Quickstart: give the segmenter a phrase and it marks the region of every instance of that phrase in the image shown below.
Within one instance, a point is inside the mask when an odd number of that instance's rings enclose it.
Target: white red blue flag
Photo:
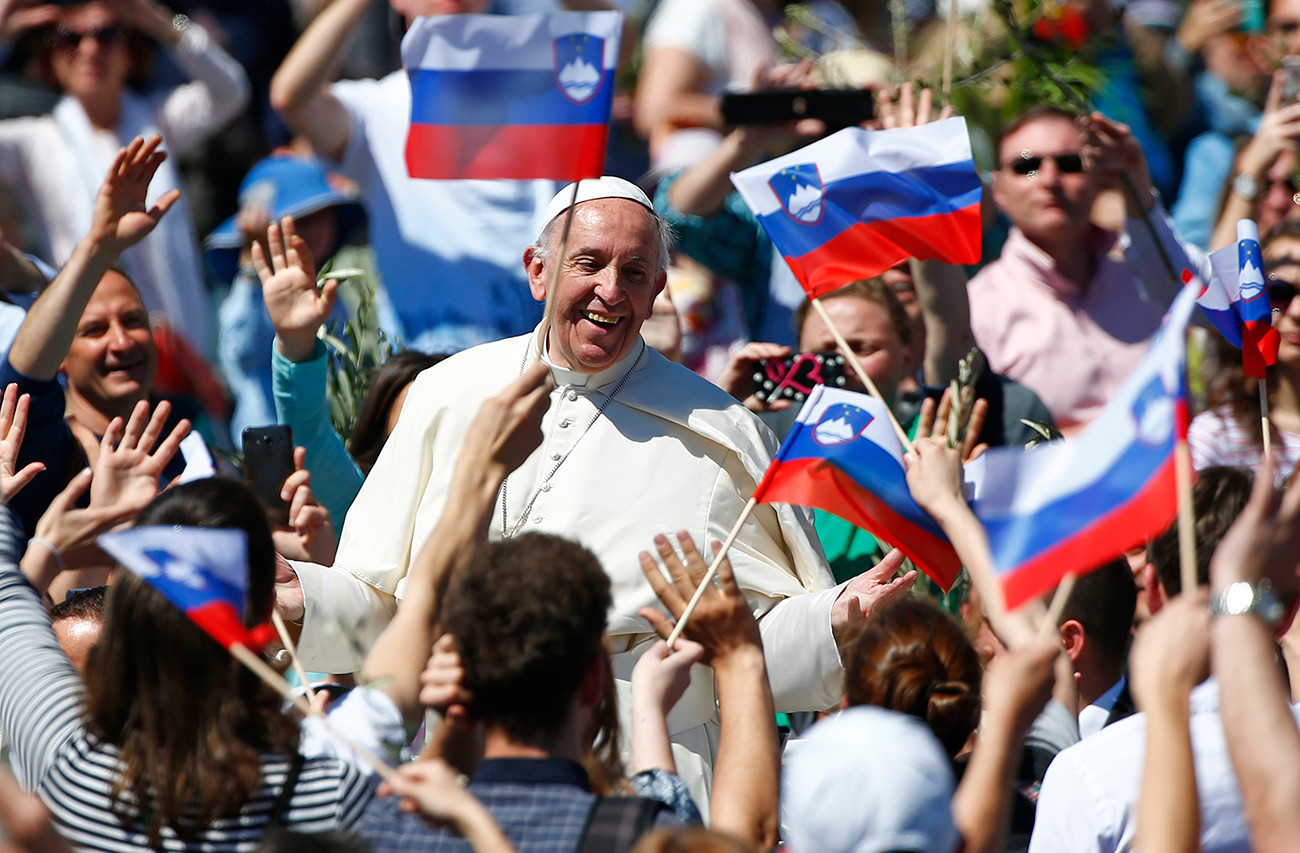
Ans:
[[[1186,328],[1198,289],[1187,286],[1178,296],[1144,356],[1096,420],[1077,435],[1026,452],[1018,448],[997,448],[984,453],[985,472],[971,508],[986,528],[994,562],[1009,609],[1053,589],[1067,573],[1081,574],[1099,567],[1165,530],[1175,517],[1177,502],[1174,468],[1175,441],[1186,436]]]
[[[1265,279],[1257,226],[1253,220],[1243,219],[1237,223],[1238,242],[1211,253],[1209,257],[1213,274],[1210,281],[1203,283],[1197,301],[1218,331],[1231,343],[1243,351],[1243,371],[1250,377],[1264,378],[1266,368],[1276,362],[1280,337],[1271,324],[1271,305]],[[1190,273],[1184,273],[1184,281],[1188,280]]]
[[[411,81],[411,121],[406,146],[406,160],[410,177],[428,179],[545,179],[571,181],[602,175],[622,23],[621,13],[605,12],[560,12],[543,15],[448,15],[417,18],[401,43],[402,60]]]
[[[973,162],[965,120],[957,117],[912,128],[881,131],[847,128],[799,150],[732,175],[732,181],[810,297],[818,297],[858,279],[874,276],[906,258],[935,259],[956,264],[977,263],[981,256],[980,201],[983,189]]]
[[[243,530],[161,525],[135,528],[99,536],[98,544],[122,566],[147,582],[226,648],[238,643],[258,652],[274,635],[274,630],[267,624],[248,629],[243,622],[248,581],[247,537]]]
[[[900,549],[945,591],[950,588],[960,568],[960,560],[936,522],[913,501],[904,476],[901,444],[890,422],[884,403],[869,395],[816,385],[753,496],[760,503],[782,502],[825,509]]]

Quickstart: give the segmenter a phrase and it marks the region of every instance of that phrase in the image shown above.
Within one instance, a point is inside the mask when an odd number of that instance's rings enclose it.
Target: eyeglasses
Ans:
[[[1300,290],[1295,284],[1278,278],[1271,274],[1267,278],[1267,291],[1270,302],[1277,305],[1289,305]]]
[[[1003,165],[1017,175],[1026,176],[1038,172],[1044,161],[1051,160],[1059,172],[1065,174],[1077,174],[1085,170],[1081,154],[1077,153],[1052,155],[1023,155]]]
[[[98,27],[85,31],[81,31],[60,27],[55,32],[53,36],[53,44],[59,48],[69,53],[76,52],[85,38],[92,38],[102,47],[112,47],[120,43],[125,35],[125,28],[119,25],[113,25],[106,27]]]

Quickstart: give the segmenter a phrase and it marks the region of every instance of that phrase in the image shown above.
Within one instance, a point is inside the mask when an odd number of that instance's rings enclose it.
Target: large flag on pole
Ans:
[[[955,264],[977,263],[981,256],[980,201],[983,188],[974,166],[965,120],[959,117],[911,128],[872,132],[850,127],[791,153],[732,175],[732,181],[811,298],[821,296],[856,279],[871,277],[908,258],[935,259]]]
[[[945,591],[951,588],[961,563],[937,523],[912,500],[902,465],[902,447],[891,425],[884,403],[872,396],[819,385],[815,387],[753,496],[760,503],[782,502],[825,509],[900,549]]]
[[[410,177],[429,179],[546,179],[570,181],[602,175],[622,23],[621,13],[607,12],[560,12],[543,15],[447,15],[417,18],[402,42],[401,55],[410,80],[412,104],[406,156]]]
[[[237,643],[258,652],[274,635],[274,629],[267,624],[248,629],[243,618],[248,581],[247,536],[242,530],[165,525],[140,527],[102,535],[97,543],[125,568],[145,580],[226,648]]]
[[[985,472],[971,507],[984,525],[1008,608],[1016,607],[1056,586],[1066,574],[1081,574],[1101,566],[1166,529],[1175,517],[1177,506],[1174,454],[1176,440],[1185,438],[1187,422],[1185,370],[1187,325],[1198,289],[1188,286],[1179,294],[1143,358],[1098,417],[1078,435],[1027,452],[1017,448],[997,448],[984,453]]]

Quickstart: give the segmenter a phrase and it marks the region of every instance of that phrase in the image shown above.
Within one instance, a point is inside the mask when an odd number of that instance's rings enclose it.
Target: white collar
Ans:
[[[590,389],[599,389],[617,382],[634,368],[646,346],[643,340],[639,336],[630,352],[617,362],[606,369],[593,374],[589,374],[559,366],[550,357],[546,346],[541,347],[541,359],[550,369],[553,378],[557,386]],[[532,338],[535,345],[541,333],[540,325]]]

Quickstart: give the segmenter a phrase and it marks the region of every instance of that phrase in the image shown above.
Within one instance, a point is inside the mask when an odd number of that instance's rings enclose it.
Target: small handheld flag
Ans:
[[[161,593],[225,648],[238,644],[258,652],[275,634],[269,624],[246,629],[243,619],[248,581],[247,536],[242,530],[177,526],[147,526],[101,535],[98,544],[125,568],[140,577]]]
[[[1246,375],[1264,379],[1267,366],[1276,363],[1280,338],[1271,325],[1271,307],[1264,278],[1262,256],[1257,226],[1253,220],[1240,220],[1237,225],[1238,241],[1238,284],[1240,295],[1239,307],[1243,323],[1242,340],[1243,368]]]
[[[1166,529],[1176,514],[1175,442],[1186,435],[1185,332],[1197,291],[1189,286],[1179,294],[1143,358],[1098,417],[1079,434],[1026,453],[1018,448],[995,448],[984,453],[985,475],[971,507],[986,529],[995,567],[1001,582],[1009,610],[1054,588],[1067,574],[1084,574]]]
[[[616,12],[560,12],[544,15],[447,15],[418,18],[402,41],[401,54],[410,79],[412,113],[405,154],[410,177],[425,179],[546,179],[570,181],[602,175],[623,16]]]
[[[873,396],[816,385],[753,496],[758,503],[783,502],[824,509],[852,523],[903,551],[917,566],[945,590],[950,589],[960,568],[960,561],[938,524],[911,499],[902,464],[902,446],[890,425],[885,404]]]
[[[977,263],[981,256],[980,202],[983,188],[974,166],[964,118],[953,118],[912,128],[873,132],[850,127],[784,156],[731,175],[732,181],[810,297],[816,298],[858,279],[874,276],[906,258],[934,259],[956,264]]]

